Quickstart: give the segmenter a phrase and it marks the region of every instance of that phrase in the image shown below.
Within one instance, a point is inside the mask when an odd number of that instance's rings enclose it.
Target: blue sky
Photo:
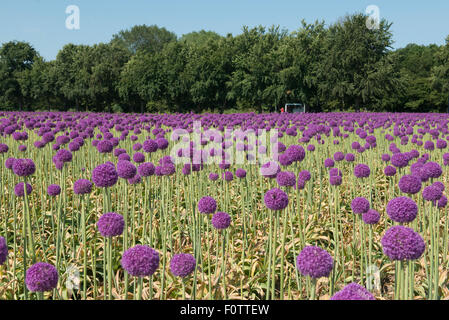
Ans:
[[[137,24],[157,25],[164,27],[180,36],[191,31],[211,30],[223,35],[228,33],[239,34],[243,25],[252,26],[262,25],[266,26],[279,25],[291,31],[299,28],[301,19],[311,23],[317,20],[323,20],[329,24],[335,22],[339,17],[356,12],[365,12],[367,5],[377,5],[380,10],[380,16],[393,23],[392,29],[395,48],[403,47],[409,43],[428,44],[444,44],[444,40],[449,34],[449,0],[418,1],[414,0],[374,0],[370,1],[350,0],[231,0],[224,1],[208,0],[79,0],[16,0],[3,2],[0,6],[0,43],[15,40],[30,42],[46,60],[54,59],[59,49],[67,43],[84,44],[92,44],[100,42],[109,42],[113,34]],[[65,12],[68,5],[77,5],[80,10],[80,30],[69,30],[64,26],[67,16]]]

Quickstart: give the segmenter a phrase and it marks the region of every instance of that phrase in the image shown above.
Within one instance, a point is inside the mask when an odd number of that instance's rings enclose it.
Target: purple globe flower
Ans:
[[[306,246],[300,253],[297,257],[296,261],[298,269],[302,275],[307,276],[314,278],[328,277],[333,267],[333,260],[331,256],[327,251],[316,246]]]
[[[14,188],[14,192],[16,196],[21,197],[25,196],[24,195],[24,184],[25,183],[21,182],[17,184],[16,184]],[[26,186],[26,193],[27,195],[31,194],[31,193],[33,189],[31,185],[32,184],[27,183]]]
[[[119,177],[125,179],[129,179],[133,178],[136,174],[137,173],[137,169],[134,164],[133,164],[129,161],[118,161],[117,166],[117,173]]]
[[[117,158],[119,162],[120,161],[131,161],[131,157],[126,153],[123,153],[119,154]]]
[[[388,256],[392,260],[414,260],[419,259],[425,250],[425,244],[423,238],[416,232],[412,229],[408,227],[402,226],[394,226],[387,230],[381,241],[382,246],[384,254]]]
[[[446,207],[448,200],[446,196],[442,195],[440,199],[438,201],[437,206],[438,208],[442,208]]]
[[[286,187],[294,186],[296,183],[296,176],[293,172],[287,171],[282,171],[277,174],[276,180],[279,186],[288,186]]]
[[[354,169],[354,175],[358,178],[364,178],[369,177],[370,173],[370,167],[365,164],[358,164]]]
[[[156,144],[157,142],[158,149],[163,150],[164,150],[168,147],[169,143],[165,138],[160,138],[156,139]]]
[[[344,153],[339,151],[339,152],[334,153],[333,157],[335,161],[340,161],[344,160],[345,156]]]
[[[410,194],[414,194],[418,193],[421,189],[422,183],[420,178],[413,175],[406,175],[402,176],[398,184],[399,188],[402,192]]]
[[[156,152],[158,148],[158,143],[157,145],[156,141],[149,139],[151,140],[148,140],[144,141],[143,146],[143,150],[148,153]]]
[[[445,188],[444,184],[440,181],[435,181],[432,185],[439,188],[442,192],[443,190],[444,192]]]
[[[28,289],[33,292],[41,292],[50,291],[56,287],[58,282],[58,273],[55,267],[51,264],[42,262],[39,262],[34,264],[26,270],[25,282]]]
[[[336,168],[331,168],[329,171],[329,176],[342,176],[342,173],[340,169]]]
[[[382,161],[386,162],[390,161],[390,157],[391,158],[389,154],[382,154],[382,155],[381,157]]]
[[[232,172],[228,171],[227,171],[223,173],[223,179],[226,181],[231,181],[233,180],[233,176]]]
[[[276,188],[275,188],[266,192],[264,199],[265,204],[269,209],[274,210],[281,210],[287,207],[289,201],[288,196],[285,192],[280,189]]]
[[[14,162],[17,160],[14,158],[10,158],[6,159],[5,163],[5,167],[8,169],[12,170],[13,168]]]
[[[219,177],[219,175],[215,173],[210,173],[209,175],[209,179],[212,181],[216,181]]]
[[[347,285],[341,290],[335,293],[331,298],[331,300],[375,300],[374,296],[365,288],[362,286],[354,282]]]
[[[338,186],[342,184],[342,177],[338,175],[332,175],[329,177],[329,181],[330,185]]]
[[[228,228],[231,222],[231,218],[230,215],[224,212],[218,212],[213,215],[211,222],[215,229],[224,229]]]
[[[150,276],[156,271],[159,266],[159,253],[151,247],[144,245],[137,245],[131,248],[130,248],[123,253],[121,263],[122,266],[130,275],[138,277]]]
[[[370,204],[368,200],[366,198],[362,197],[358,197],[354,199],[353,199],[351,203],[351,208],[355,214],[362,214],[368,212],[368,211],[370,208]]]
[[[18,150],[19,148],[19,151],[23,152],[27,150],[27,146],[25,145],[19,145]]]
[[[134,185],[139,184],[142,180],[139,174],[136,174],[133,178],[127,179],[127,180],[130,185]]]
[[[355,159],[355,155],[351,153],[347,153],[345,156],[345,160],[348,162],[353,162]]]
[[[238,168],[235,173],[235,175],[239,178],[245,178],[247,173],[246,170],[242,169],[243,168]]]
[[[52,196],[56,196],[60,194],[61,190],[61,187],[59,185],[55,184],[52,184],[48,186],[47,191],[48,195]]]
[[[141,164],[140,164],[137,170],[139,175],[142,177],[146,177],[151,176],[154,174],[155,168],[154,164],[150,162],[146,162]]]
[[[422,193],[423,199],[429,201],[436,201],[440,199],[442,195],[442,191],[439,187],[433,185],[425,187]]]
[[[122,235],[125,224],[123,216],[114,212],[109,212],[102,215],[99,219],[97,223],[98,230],[103,237],[110,237]]]
[[[293,162],[300,161],[302,161],[305,157],[305,151],[303,147],[298,145],[290,145],[286,151],[286,153],[290,158]]]
[[[35,173],[36,169],[34,162],[30,159],[16,159],[13,163],[13,164],[12,168],[14,173],[19,176],[24,177],[29,176]]]
[[[434,162],[426,162],[428,163],[424,164],[423,169],[427,172],[427,176],[430,178],[439,178],[442,174],[442,169],[440,165],[438,163]]]
[[[299,173],[298,178],[304,181],[309,181],[311,178],[311,173],[307,170],[303,170]]]
[[[74,187],[73,187],[75,195],[76,194],[81,195],[90,193],[92,190],[92,184],[89,180],[85,179],[79,179],[74,183]]]
[[[107,140],[103,140],[99,142],[96,147],[98,151],[98,152],[103,153],[108,153],[112,152],[114,147],[111,141]]]
[[[1,143],[0,144],[0,154],[2,154],[8,152],[9,148],[8,145]]]
[[[366,224],[370,225],[378,223],[380,219],[380,213],[373,209],[371,209],[366,212],[362,214],[362,219]]]
[[[384,170],[384,174],[387,176],[394,176],[396,173],[396,168],[392,166],[386,166]]]
[[[198,203],[198,208],[199,212],[206,214],[210,214],[215,212],[217,207],[217,206],[216,202],[214,198],[209,196],[204,196],[206,197],[202,197]]]
[[[143,163],[145,160],[145,156],[144,154],[140,152],[136,152],[133,156],[133,161],[137,163]]]
[[[69,150],[63,149],[59,149],[54,158],[64,163],[73,161],[72,160],[72,154]]]
[[[281,171],[280,165],[273,161],[271,161],[266,163],[261,166],[260,171],[261,175],[268,178],[276,178],[277,174]]]
[[[173,275],[178,276],[183,278],[188,276],[194,272],[196,265],[196,259],[190,254],[182,253],[180,254],[175,254],[172,258],[170,262],[170,271],[171,271]]]
[[[0,236],[0,265],[3,265],[7,259],[8,253],[8,247],[5,238]]]
[[[334,166],[334,162],[331,158],[327,158],[326,160],[325,158],[324,165],[326,168],[330,168]]]
[[[96,166],[92,172],[92,180],[98,188],[99,187],[110,187],[116,184],[118,180],[118,175],[113,164],[107,163]]]
[[[407,166],[409,161],[408,157],[404,154],[400,153],[395,153],[391,158],[391,164],[396,167],[398,168],[402,168]]]

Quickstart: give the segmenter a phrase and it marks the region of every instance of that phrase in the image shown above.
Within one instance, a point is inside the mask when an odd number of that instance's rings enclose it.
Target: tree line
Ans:
[[[443,46],[409,44],[404,48],[392,50],[391,22],[380,20],[379,28],[370,30],[366,26],[366,15],[357,13],[342,18],[330,25],[317,21],[313,23],[302,22],[298,30],[290,32],[279,27],[243,27],[241,34],[223,36],[211,31],[193,32],[179,37],[164,28],[142,25],[115,34],[109,43],[101,43],[90,46],[67,44],[58,53],[55,60],[45,61],[29,43],[13,41],[2,44],[0,48],[0,108],[4,110],[43,110],[113,112],[210,112],[278,111],[285,102],[304,102],[308,111],[394,111],[417,112],[446,112],[449,104],[449,36]]]

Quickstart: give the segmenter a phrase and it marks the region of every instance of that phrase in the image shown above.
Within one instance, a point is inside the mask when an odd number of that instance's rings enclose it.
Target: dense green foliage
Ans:
[[[366,15],[354,14],[343,18],[328,27],[324,22],[303,23],[298,30],[291,32],[275,27],[267,29],[263,27],[248,28],[244,27],[241,34],[223,36],[211,31],[193,32],[179,37],[164,28],[142,25],[118,32],[108,44],[101,43],[92,46],[67,44],[59,52],[55,60],[46,62],[28,43],[14,41],[3,44],[0,49],[0,108],[10,110],[75,110],[141,112],[195,112],[278,111],[285,102],[305,102],[308,111],[354,111],[359,110],[425,112],[434,111],[445,112],[448,107],[449,77],[449,36],[444,46],[411,44],[398,50],[392,50],[391,23],[382,20],[378,29],[370,30],[366,28]]]

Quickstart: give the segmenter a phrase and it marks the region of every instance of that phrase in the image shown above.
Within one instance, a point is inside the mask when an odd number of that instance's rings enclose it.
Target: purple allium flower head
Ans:
[[[209,175],[209,179],[212,181],[216,181],[218,179],[219,175],[215,173],[210,173]]]
[[[276,178],[276,180],[279,186],[288,186],[286,187],[294,186],[296,183],[296,176],[293,172],[287,171],[281,171],[283,172],[279,172]]]
[[[333,260],[330,254],[325,250],[319,247],[315,246],[305,246],[297,257],[296,261],[298,269],[302,275],[307,276],[314,278],[328,277],[333,267]]]
[[[390,161],[391,158],[389,154],[382,154],[381,158],[382,160],[382,161],[386,162]]]
[[[378,223],[378,222],[380,219],[380,213],[373,209],[371,209],[366,212],[362,214],[362,219],[365,223],[370,225]]]
[[[188,276],[194,272],[196,265],[196,259],[190,254],[184,253],[180,253],[182,254],[175,254],[172,258],[170,262],[170,270],[173,275],[178,276],[183,278]]]
[[[448,200],[446,196],[442,195],[440,199],[438,200],[437,207],[440,208],[444,208],[447,204]]]
[[[151,247],[144,245],[137,245],[131,248],[130,248],[123,253],[121,263],[122,266],[130,275],[138,277],[150,276],[156,271],[159,266],[159,253]]]
[[[61,190],[61,187],[57,184],[52,184],[48,186],[47,191],[48,195],[52,196],[56,196],[60,194]]]
[[[406,175],[402,176],[398,184],[399,188],[402,192],[410,194],[414,194],[418,193],[421,189],[422,185],[421,179],[420,178],[415,176],[416,175]]]
[[[119,162],[120,161],[131,161],[131,157],[126,153],[123,153],[119,154],[117,158]]]
[[[214,214],[211,220],[212,225],[217,229],[224,229],[228,228],[231,222],[231,218],[230,215],[224,212],[218,212]]]
[[[364,178],[369,177],[370,173],[370,169],[368,165],[364,164],[359,164],[355,166],[354,171],[354,175],[358,178]]]
[[[335,293],[331,298],[331,300],[375,300],[374,296],[365,288],[362,286],[354,282],[347,285],[341,290]]]
[[[345,156],[345,160],[348,162],[353,162],[355,159],[355,155],[351,153],[347,153]]]
[[[142,180],[141,176],[138,174],[136,174],[133,178],[127,179],[127,180],[130,185],[134,185],[139,184]]]
[[[156,142],[158,146],[158,149],[163,150],[164,150],[168,147],[169,143],[167,139],[163,138],[159,138],[155,140],[157,141]]]
[[[288,166],[292,164],[293,162],[289,154],[285,153],[286,154],[281,154],[279,157],[279,163],[283,166]]]
[[[16,196],[21,197],[25,196],[24,195],[24,182],[19,182],[21,183],[16,184],[14,188],[14,192]],[[31,193],[33,189],[31,185],[32,184],[27,183],[26,186],[26,191],[27,195],[31,194]]]
[[[315,150],[315,146],[313,144],[309,144],[307,147],[307,150],[311,152],[313,152]]]
[[[423,168],[427,173],[428,177],[433,178],[439,178],[442,174],[442,169],[440,165],[438,163],[434,162],[426,162],[428,163],[424,164]]]
[[[142,177],[146,177],[151,176],[154,174],[155,168],[154,164],[150,162],[146,162],[141,164],[140,164],[137,170],[139,175]]]
[[[340,169],[336,168],[333,168],[329,170],[329,176],[342,176],[342,173]]]
[[[422,193],[423,199],[429,201],[436,201],[440,199],[443,191],[438,187],[433,185],[425,187]]]
[[[401,153],[395,153],[391,158],[391,164],[396,167],[398,168],[402,168],[407,166],[409,161],[406,155],[405,155]]]
[[[388,256],[392,260],[414,260],[419,259],[425,250],[425,244],[423,238],[416,232],[411,228],[398,225],[400,226],[394,226],[388,229],[382,239],[381,242],[383,249],[384,254]]]
[[[143,153],[139,152],[136,152],[133,156],[133,161],[137,163],[143,163],[145,161],[145,157]]]
[[[118,180],[118,175],[116,170],[113,164],[107,163],[96,166],[92,172],[92,180],[98,188],[99,187],[110,187],[116,184]]]
[[[5,238],[0,236],[0,265],[3,265],[5,262],[7,258],[8,254],[8,247]]]
[[[80,179],[76,181],[75,182],[73,188],[74,189],[74,193],[79,195],[86,194],[90,193],[92,190],[92,182],[86,179]]]
[[[294,162],[298,161],[302,161],[305,157],[305,151],[303,147],[298,145],[292,145],[286,150],[286,154],[288,154],[289,158]]]
[[[344,153],[339,151],[340,152],[335,152],[333,156],[334,160],[336,161],[340,161],[344,160],[345,156]]]
[[[12,170],[13,168],[14,163],[16,160],[17,159],[11,157],[7,159],[6,159],[5,163],[5,167],[8,169]]]
[[[26,145],[19,145],[18,150],[19,148],[19,151],[23,152],[27,150],[27,149]]]
[[[307,170],[303,170],[298,174],[298,178],[303,180],[305,181],[309,181],[311,178],[311,173]]]
[[[247,173],[246,170],[242,169],[243,168],[238,168],[235,173],[235,175],[239,178],[245,178]]]
[[[222,176],[225,181],[232,181],[233,179],[233,173],[229,171],[227,171],[223,173]]]
[[[136,174],[137,173],[137,169],[134,164],[133,164],[129,161],[118,161],[117,166],[117,173],[119,177],[125,179],[129,179],[133,178]]]
[[[432,185],[439,188],[442,192],[443,190],[444,192],[445,188],[444,184],[440,181],[435,181]]]
[[[384,174],[387,176],[394,176],[396,173],[396,168],[392,166],[386,166],[384,170]]]
[[[329,177],[329,181],[330,185],[338,186],[342,184],[342,177],[338,175],[332,175]]]
[[[367,212],[370,208],[370,204],[368,200],[366,198],[362,197],[356,197],[358,198],[354,198],[351,203],[351,207],[352,211],[356,214],[362,214]]]
[[[109,212],[102,215],[97,222],[97,226],[100,233],[103,237],[109,237],[118,236],[122,234],[125,225],[123,216],[117,213],[113,212]]]
[[[0,144],[0,154],[2,154],[8,152],[9,148],[8,145],[1,143]]]
[[[26,270],[25,282],[28,289],[33,292],[41,292],[50,291],[56,287],[58,282],[58,273],[55,267],[51,264],[42,262],[39,262],[34,264]]]
[[[265,204],[269,209],[274,210],[281,210],[287,207],[289,201],[288,196],[285,192],[280,189],[276,188],[275,188],[266,192],[264,199]]]
[[[145,141],[144,140],[143,146],[143,150],[148,153],[156,152],[158,148],[158,145],[156,141],[150,139]]]
[[[326,160],[325,158],[324,165],[326,168],[330,168],[334,166],[334,162],[331,158],[327,158]]]
[[[29,159],[16,159],[13,164],[12,168],[14,173],[19,176],[22,177],[29,176],[35,173],[36,168],[34,163],[33,160]]]
[[[424,145],[424,149],[431,151],[434,150],[435,146],[433,142],[431,141],[425,141]]]
[[[411,199],[405,196],[401,196],[394,199],[390,200],[386,207],[386,211],[389,217],[394,221],[402,223],[407,223],[412,221],[415,219],[418,212],[418,207],[416,203]]]
[[[107,140],[102,140],[97,144],[96,148],[97,147],[98,152],[103,153],[108,153],[112,152],[114,147],[111,141]]]
[[[214,198],[209,196],[205,196],[200,199],[198,203],[198,208],[199,212],[206,214],[210,214],[215,212],[217,207],[217,206],[216,202]]]
[[[73,157],[71,152],[69,150],[63,149],[59,149],[61,150],[58,150],[55,156],[55,158],[62,162],[66,163],[67,162],[71,162]]]

